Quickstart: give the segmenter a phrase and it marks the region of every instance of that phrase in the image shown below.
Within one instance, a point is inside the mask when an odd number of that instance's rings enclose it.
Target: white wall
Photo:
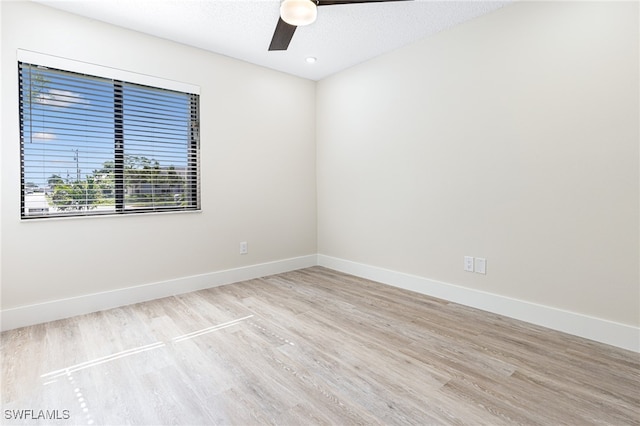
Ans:
[[[316,254],[315,141],[315,83],[217,55],[61,12],[33,3],[1,2],[2,39],[1,221],[2,238],[1,277],[3,310],[56,300],[109,291],[308,255]],[[64,219],[20,222],[20,171],[18,115],[18,88],[16,52],[19,48],[194,84],[201,86],[201,123],[202,213]],[[240,240],[249,242],[249,255],[238,254]]]
[[[638,3],[556,2],[518,3],[336,75],[317,84],[252,65],[28,3],[0,2],[1,35],[0,266],[3,329],[181,291],[315,263],[317,251],[321,264],[477,306],[530,321],[639,351],[640,299]],[[20,222],[19,215],[19,153],[16,48],[25,49],[201,85],[203,213],[67,219]],[[487,276],[462,272],[463,255],[488,258]],[[238,256],[238,241],[249,241],[249,255]],[[284,132],[280,119],[292,116]]]
[[[640,324],[639,235],[639,59],[638,2],[525,2],[518,3],[320,81],[317,94],[318,209],[319,251],[321,255],[408,274],[635,327]],[[463,272],[463,255],[488,258],[487,275]]]

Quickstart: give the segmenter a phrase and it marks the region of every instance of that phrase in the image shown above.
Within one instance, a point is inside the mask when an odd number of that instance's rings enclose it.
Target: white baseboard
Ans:
[[[416,276],[319,254],[318,265],[360,277],[468,306],[552,329],[640,353],[640,328],[520,300]]]
[[[309,255],[300,257],[192,276],[110,291],[57,300],[0,311],[1,320],[0,329],[3,331],[89,313],[199,290],[290,271],[309,267],[317,265],[317,255]]]
[[[148,284],[14,308],[1,311],[0,331],[8,330],[146,301],[276,274],[318,265],[364,278],[494,313],[640,353],[640,328],[588,316],[464,287],[386,269],[323,255],[309,255],[299,257]]]

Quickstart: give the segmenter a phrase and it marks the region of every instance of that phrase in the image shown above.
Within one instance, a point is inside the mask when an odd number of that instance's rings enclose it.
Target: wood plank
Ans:
[[[640,424],[640,358],[639,354],[319,267],[309,268],[10,331],[0,334],[2,410],[69,410],[71,417],[66,424],[445,424]],[[5,419],[4,424],[65,424],[65,421]]]

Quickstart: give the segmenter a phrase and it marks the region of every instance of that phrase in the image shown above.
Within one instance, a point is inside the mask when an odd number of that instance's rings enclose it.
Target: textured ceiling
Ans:
[[[502,7],[512,1],[438,1],[426,0],[329,6],[318,7],[318,21],[308,26],[298,28],[287,51],[267,51],[279,16],[279,0],[39,0],[32,0],[45,5],[148,34],[171,40],[313,80],[317,80],[384,53]],[[304,60],[309,56],[316,57],[318,62],[310,64]]]

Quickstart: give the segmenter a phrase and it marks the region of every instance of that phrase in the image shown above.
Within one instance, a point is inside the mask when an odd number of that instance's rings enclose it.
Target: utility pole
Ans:
[[[78,149],[72,149],[72,150],[74,153],[74,159],[76,163],[77,178],[77,182],[81,181],[80,180],[80,173],[81,171],[79,167],[79,154]]]

